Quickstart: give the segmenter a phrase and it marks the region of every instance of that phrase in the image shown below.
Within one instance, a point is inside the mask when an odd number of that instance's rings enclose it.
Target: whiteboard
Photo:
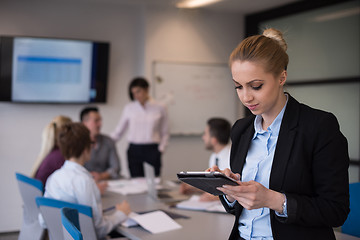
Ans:
[[[193,135],[201,134],[204,130],[208,119],[212,117],[221,117],[227,119],[231,124],[236,120],[238,99],[236,95],[229,67],[225,64],[209,64],[169,62],[154,62],[153,69],[154,76],[152,89],[154,96],[157,100],[166,104],[167,106],[170,124],[170,133],[176,135]]]

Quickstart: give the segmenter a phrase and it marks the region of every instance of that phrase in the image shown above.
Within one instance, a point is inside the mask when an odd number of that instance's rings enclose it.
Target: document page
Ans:
[[[142,227],[153,234],[160,233],[173,230],[182,228],[182,226],[180,225],[166,214],[162,211],[158,210],[153,212],[142,214],[133,214],[133,213],[129,215],[129,220],[128,220],[121,225],[129,227],[135,225],[135,223],[139,224]]]
[[[226,212],[224,208],[219,200],[213,201],[207,201],[209,202],[204,201],[200,201],[200,196],[198,195],[194,195],[189,199],[181,202],[176,205],[177,208],[191,210],[205,211],[214,212]]]

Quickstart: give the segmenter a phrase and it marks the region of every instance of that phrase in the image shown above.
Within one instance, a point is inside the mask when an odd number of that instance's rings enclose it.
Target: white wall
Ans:
[[[226,62],[231,49],[241,40],[243,29],[243,16],[232,14],[219,14],[196,11],[186,12],[168,9],[145,8],[112,4],[105,5],[100,2],[96,3],[88,1],[73,3],[65,1],[51,1],[3,0],[0,4],[0,35],[20,35],[62,37],[108,41],[111,42],[111,52],[108,97],[108,103],[99,105],[103,118],[103,133],[110,133],[115,126],[124,105],[128,102],[127,89],[128,82],[135,76],[144,75],[151,80],[151,65],[153,60],[165,60],[207,62]],[[74,120],[78,120],[78,113],[84,105],[17,104],[0,102],[0,190],[2,194],[0,208],[0,232],[14,231],[19,230],[22,216],[20,195],[17,188],[14,172],[29,174],[40,147],[40,139],[42,128],[55,116],[61,114],[70,116]],[[205,151],[200,137],[173,137],[164,156],[163,175],[174,177],[177,171],[187,169],[205,169],[210,152]],[[118,142],[118,149],[122,160],[123,174],[128,174],[125,160],[126,140]]]
[[[152,69],[154,61],[174,61],[187,62],[210,63],[226,63],[231,52],[239,42],[242,36],[243,24],[242,15],[219,13],[214,13],[195,10],[185,10],[169,9],[165,12],[164,9],[151,8],[146,11],[146,39],[145,43],[146,75],[151,77],[153,74]],[[164,154],[163,169],[164,175],[175,176],[176,173],[183,170],[202,170],[206,168],[208,159],[210,153],[204,150],[203,144],[200,136],[188,137],[180,137],[172,136],[168,151]],[[236,119],[228,119],[233,122]]]

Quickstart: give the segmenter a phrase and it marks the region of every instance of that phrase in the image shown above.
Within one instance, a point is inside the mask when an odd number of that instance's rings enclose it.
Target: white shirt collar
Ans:
[[[88,174],[91,178],[93,176],[90,173],[85,167],[78,163],[73,161],[67,160],[66,160],[63,166],[63,168],[69,169],[73,169],[86,173],[84,174]]]

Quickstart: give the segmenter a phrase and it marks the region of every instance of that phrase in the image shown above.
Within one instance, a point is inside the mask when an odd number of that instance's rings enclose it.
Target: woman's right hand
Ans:
[[[124,201],[116,205],[116,209],[120,211],[121,211],[128,216],[131,212],[131,209],[129,204],[125,199]]]

